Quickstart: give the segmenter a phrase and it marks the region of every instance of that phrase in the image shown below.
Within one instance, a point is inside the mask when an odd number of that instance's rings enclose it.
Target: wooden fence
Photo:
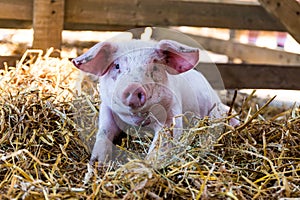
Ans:
[[[221,28],[278,31],[288,31],[300,43],[300,6],[298,0],[258,0],[258,2],[244,2],[233,0],[165,0],[161,1],[145,0],[32,0],[0,0],[0,28],[34,28],[33,48],[46,49],[50,47],[60,48],[62,43],[62,30],[116,30],[121,31],[136,27],[151,26],[167,27],[176,26],[213,27]],[[250,62],[260,63],[258,65],[250,64],[217,64],[227,88],[271,88],[300,89],[300,79],[294,77],[295,74],[300,74],[300,54],[296,54],[274,50],[217,39],[197,36],[192,36],[206,49]]]

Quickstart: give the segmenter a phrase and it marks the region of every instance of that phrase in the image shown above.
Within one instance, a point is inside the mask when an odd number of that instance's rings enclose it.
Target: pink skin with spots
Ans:
[[[112,147],[112,142],[127,125],[140,126],[146,126],[152,128],[155,133],[148,155],[153,154],[158,137],[159,130],[164,126],[172,126],[174,116],[187,112],[192,112],[200,117],[209,116],[215,118],[225,117],[228,107],[221,103],[220,99],[205,78],[198,72],[193,69],[199,60],[199,49],[187,46],[171,40],[151,41],[131,40],[131,41],[111,43],[109,42],[98,43],[84,54],[73,60],[74,65],[83,71],[91,73],[100,77],[100,91],[102,102],[100,106],[99,128],[96,141],[92,152],[91,163],[97,160],[101,163],[105,161],[111,155]],[[182,128],[182,120],[177,117],[173,136],[176,140],[183,132],[177,129]],[[233,125],[239,122],[231,121]]]

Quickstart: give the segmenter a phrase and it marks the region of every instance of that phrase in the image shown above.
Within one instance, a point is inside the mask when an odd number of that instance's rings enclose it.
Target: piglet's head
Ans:
[[[157,58],[153,59],[157,61],[161,64],[165,65],[168,73],[173,75],[182,73],[187,71],[195,67],[199,60],[199,49],[188,46],[185,45],[172,40],[162,40],[157,43],[148,43],[142,48],[151,48],[155,53],[150,55],[152,56],[156,54]],[[75,66],[83,71],[91,73],[98,76],[102,76],[106,74],[109,70],[117,56],[115,55],[118,51],[118,45],[110,42],[103,42],[97,44],[90,49],[82,55],[76,58],[72,61]],[[130,50],[131,45],[129,40],[127,50],[132,51],[136,51],[134,44]],[[149,58],[145,54],[145,62],[149,62]],[[121,54],[126,55],[126,52],[122,52]],[[151,44],[151,46],[147,45]]]

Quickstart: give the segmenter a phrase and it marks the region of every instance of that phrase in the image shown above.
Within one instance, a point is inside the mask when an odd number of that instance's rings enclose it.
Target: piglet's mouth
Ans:
[[[135,123],[136,125],[144,127],[150,124],[151,124],[151,120],[149,117],[145,119],[138,119]]]
[[[138,126],[142,126],[143,127],[149,125],[151,122],[151,118],[150,120],[149,113],[147,112],[145,113],[138,113],[137,116],[133,116],[132,119],[133,123]]]

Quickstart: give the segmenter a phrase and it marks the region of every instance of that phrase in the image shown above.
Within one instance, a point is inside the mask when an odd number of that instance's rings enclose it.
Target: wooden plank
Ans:
[[[279,0],[259,0],[260,3],[265,9],[267,11],[278,20],[283,24],[290,34],[294,37],[296,41],[300,44],[300,2],[295,0],[283,0],[285,1]]]
[[[0,15],[0,19],[20,20],[24,21],[28,21],[28,20],[32,21],[33,17],[33,0],[0,0],[0,6],[1,10]]]
[[[206,1],[182,1],[178,0],[172,1],[164,1],[142,0],[138,1],[126,0],[112,0],[108,1],[104,0],[92,0],[88,1],[82,0],[66,0],[66,23],[86,23],[106,25],[149,26],[183,26],[218,27],[222,28],[241,29],[281,30],[284,29],[282,25],[270,17],[259,5],[251,4],[242,4],[218,3]]]
[[[53,46],[55,49],[60,49],[62,40],[62,34],[64,19],[64,10],[65,6],[64,4],[64,0],[34,0],[34,14],[33,23],[34,35],[33,48],[41,49],[45,50]],[[60,54],[57,52],[56,57]]]
[[[8,65],[9,66],[14,66],[12,67],[16,66],[16,62],[21,59],[21,55],[15,55],[13,56],[0,56],[0,69],[3,69],[4,67],[4,63],[5,61]]]
[[[127,30],[134,27],[147,26],[188,26],[211,27],[215,27],[235,29],[246,29],[267,30],[286,31],[285,27],[280,23],[275,20],[261,7],[257,4],[250,3],[222,3],[212,2],[207,0],[203,1],[197,1],[191,0],[187,1],[177,0],[167,0],[163,1],[143,0],[134,1],[130,0],[88,0],[65,0],[66,9],[65,18],[65,23],[64,28],[70,30],[78,30],[82,29],[89,30],[101,30],[104,26],[106,30],[110,27],[121,30]],[[6,12],[0,12],[0,19],[12,20],[33,21],[33,0],[0,0],[0,8]]]
[[[32,28],[32,21],[30,20],[16,20],[4,19],[0,19],[0,28],[17,29],[28,29]]]
[[[300,64],[300,54],[291,53],[280,50],[259,47],[252,45],[248,44],[244,44],[230,40],[223,40],[214,38],[199,36],[197,35],[187,34],[194,39],[206,50],[221,54],[224,54],[232,58],[239,58],[246,62],[260,64],[296,65]]]
[[[220,73],[224,83],[226,89],[287,89],[300,90],[300,81],[299,77],[300,71],[300,65],[293,66],[275,65],[265,65],[243,64],[218,64],[217,62],[217,67]],[[220,89],[220,81],[215,78],[219,76],[214,72],[212,76],[211,69],[215,70],[215,64],[211,63],[202,63],[196,68],[200,71],[207,77],[208,81],[212,84],[215,89]]]

